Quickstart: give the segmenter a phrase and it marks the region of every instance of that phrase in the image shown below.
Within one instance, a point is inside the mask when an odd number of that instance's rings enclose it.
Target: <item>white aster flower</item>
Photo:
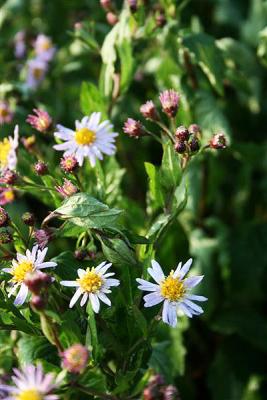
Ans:
[[[103,160],[103,154],[110,155],[114,155],[116,148],[114,138],[119,134],[112,131],[113,126],[108,119],[100,123],[101,117],[101,112],[93,112],[90,116],[86,116],[80,121],[75,121],[75,131],[64,127],[61,125],[57,125],[57,130],[54,134],[54,136],[66,142],[54,146],[55,150],[64,151],[64,156],[74,155],[78,161],[79,165],[82,166],[85,158],[88,158],[93,168],[96,163],[96,159]]]
[[[51,61],[53,58],[56,51],[56,49],[53,45],[51,39],[47,36],[43,34],[39,34],[36,39],[34,44],[34,48],[36,53],[39,58],[47,62]]]
[[[24,255],[17,253],[17,259],[13,259],[11,268],[5,268],[1,270],[12,275],[10,282],[12,286],[11,290],[9,292],[8,297],[14,294],[17,290],[17,288],[20,288],[14,302],[15,305],[22,305],[25,301],[28,294],[28,288],[24,282],[28,273],[32,273],[38,270],[46,268],[55,267],[57,264],[54,262],[44,262],[44,261],[48,248],[44,248],[43,250],[38,250],[38,245],[35,245],[32,249],[32,251],[26,249],[26,254]]]
[[[60,282],[63,286],[76,287],[76,291],[70,302],[69,307],[72,308],[82,295],[80,306],[84,306],[88,299],[90,301],[94,312],[98,314],[100,307],[100,300],[109,306],[111,306],[111,301],[106,295],[107,293],[111,293],[110,287],[114,286],[118,286],[120,284],[119,280],[110,278],[115,273],[111,272],[106,273],[109,268],[111,267],[112,263],[106,263],[106,260],[94,268],[87,268],[86,270],[78,269],[78,278],[74,281],[62,281]]]
[[[14,130],[14,137],[9,136],[7,139],[7,137],[0,141],[0,171],[3,171],[7,169],[14,170],[16,167],[17,162],[17,158],[16,151],[19,143],[18,139],[19,135],[19,128],[17,124]]]
[[[52,391],[59,385],[56,381],[53,373],[44,374],[43,370],[40,364],[36,366],[28,365],[22,368],[22,370],[14,369],[14,374],[12,378],[14,385],[6,385],[0,384],[0,389],[7,393],[7,397],[5,397],[5,400],[57,400],[60,398],[56,395],[52,394]]]
[[[192,259],[189,259],[184,265],[180,262],[175,271],[172,270],[166,278],[158,262],[152,259],[152,268],[148,268],[148,272],[157,284],[141,279],[137,279],[137,282],[141,285],[137,287],[141,290],[150,292],[152,292],[144,296],[145,303],[144,307],[151,307],[160,303],[163,302],[162,321],[174,327],[177,323],[177,311],[180,310],[186,315],[191,318],[194,315],[199,315],[203,313],[203,309],[192,301],[206,301],[207,297],[191,294],[189,293],[190,289],[196,286],[203,278],[203,276],[194,276],[184,279],[189,270],[192,263]]]

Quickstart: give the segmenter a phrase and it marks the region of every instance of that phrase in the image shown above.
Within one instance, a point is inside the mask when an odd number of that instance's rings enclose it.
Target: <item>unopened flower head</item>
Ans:
[[[89,356],[89,352],[87,348],[84,346],[80,344],[74,344],[63,352],[62,355],[62,365],[68,372],[73,373],[81,373],[86,368]]]
[[[77,168],[78,166],[78,162],[75,156],[71,155],[70,155],[62,158],[60,162],[60,166],[64,172],[70,173],[74,172]]]
[[[12,242],[13,241],[13,237],[11,233],[6,229],[0,231],[0,243],[3,244],[8,244]],[[1,396],[0,398],[1,400]]]
[[[34,164],[34,170],[37,174],[38,175],[42,176],[47,174],[48,172],[48,168],[46,163],[42,161],[39,161]]]
[[[191,139],[189,143],[190,151],[193,153],[197,152],[197,150],[198,152],[200,148],[200,144],[199,141],[195,135],[191,138]]]
[[[102,7],[105,11],[110,11],[112,8],[112,1],[110,0],[100,0],[100,3]]]
[[[188,129],[189,133],[192,134],[199,134],[201,133],[201,129],[199,125],[195,124],[191,124]]]
[[[113,12],[112,13],[111,11],[107,13],[106,16],[107,22],[112,26],[116,25],[119,20],[118,16]]]
[[[34,238],[35,238],[38,245],[40,249],[44,249],[52,238],[52,232],[48,229],[39,229],[34,231]]]
[[[4,169],[6,170],[2,171],[0,178],[0,183],[9,185],[13,185],[18,179],[18,175],[13,171],[9,169]]]
[[[25,366],[20,370],[14,368],[14,374],[12,377],[13,385],[0,384],[0,390],[5,390],[8,394],[5,400],[57,400],[60,398],[52,392],[57,388],[58,384],[53,373],[44,374],[41,364],[40,364],[35,367],[34,365],[29,365]]]
[[[0,125],[5,123],[9,123],[12,121],[13,117],[13,113],[10,108],[9,103],[5,101],[0,101]]]
[[[145,129],[140,121],[135,120],[131,118],[128,118],[124,125],[123,130],[128,136],[132,137],[137,139],[145,134]]]
[[[138,287],[140,290],[152,292],[144,296],[145,307],[151,307],[163,302],[162,321],[174,328],[177,324],[177,311],[179,310],[189,317],[203,313],[203,309],[192,301],[206,301],[207,298],[189,293],[190,289],[196,286],[203,278],[203,276],[196,276],[185,278],[185,277],[189,270],[192,263],[192,259],[189,259],[184,265],[180,262],[176,269],[171,271],[167,277],[165,276],[159,263],[152,259],[152,267],[148,268],[148,272],[157,284],[138,278],[136,282],[140,283]]]
[[[28,293],[28,288],[25,283],[27,274],[47,268],[55,267],[57,264],[54,262],[44,262],[44,261],[48,248],[44,248],[43,250],[39,250],[36,244],[31,251],[27,249],[25,255],[18,253],[16,259],[13,259],[12,264],[10,268],[4,268],[3,271],[8,273],[12,275],[10,282],[11,286],[12,286],[9,292],[8,297],[17,293],[14,303],[16,305],[20,305],[24,303],[27,297]]]
[[[64,182],[62,186],[56,186],[56,189],[64,198],[69,197],[73,195],[78,192],[78,188],[69,180],[65,178],[64,177]]]
[[[10,137],[6,137],[1,141],[0,142],[0,171],[3,171],[7,169],[13,170],[16,168],[17,162],[17,158],[16,151],[19,143],[18,141],[19,129],[17,124],[14,131],[14,137],[8,136]]]
[[[211,138],[209,145],[210,143],[210,147],[214,149],[225,149],[227,145],[226,137],[225,137],[224,133],[221,132],[216,134]]]
[[[29,226],[33,226],[35,222],[35,218],[34,214],[29,212],[25,212],[22,216],[22,221],[23,221],[25,225]]]
[[[26,52],[26,47],[25,38],[26,36],[24,31],[20,31],[16,33],[14,40],[14,49],[15,57],[18,59],[20,59],[24,57]]]
[[[186,144],[185,142],[181,140],[177,140],[175,143],[174,148],[177,153],[182,154],[186,152],[187,148]]]
[[[128,4],[130,9],[132,12],[136,12],[137,10],[137,0],[128,0]]]
[[[154,102],[150,100],[145,103],[140,107],[140,111],[145,118],[147,119],[154,120],[158,120],[158,113],[155,106]]]
[[[27,73],[26,84],[28,88],[33,90],[37,89],[37,88],[43,80],[45,76],[48,67],[47,62],[39,58],[34,58],[36,59],[29,60],[27,64]]]
[[[107,272],[110,267],[111,267],[111,263],[102,262],[95,268],[87,268],[86,270],[78,269],[78,278],[74,281],[60,281],[63,286],[75,287],[76,291],[70,302],[70,308],[72,308],[81,296],[80,306],[84,306],[88,299],[91,304],[92,308],[95,313],[98,313],[100,308],[100,300],[109,306],[111,305],[111,300],[105,295],[111,292],[110,287],[117,286],[120,284],[119,280],[110,277],[115,274],[112,272]]]
[[[24,282],[30,291],[36,295],[39,295],[41,290],[48,287],[52,282],[52,277],[49,275],[40,271],[35,271],[27,274],[25,278],[25,282]]]
[[[185,126],[181,125],[183,126],[180,126],[176,129],[175,136],[178,140],[185,141],[187,141],[188,140],[190,135],[188,130]]]
[[[10,221],[9,215],[5,209],[1,207],[0,208],[0,227],[3,227],[8,225],[9,223],[9,219]]]
[[[47,62],[51,61],[55,55],[56,49],[53,45],[53,44],[50,38],[43,34],[39,34],[36,39],[35,44],[34,42],[34,47],[36,55],[41,59]]]
[[[26,120],[31,126],[40,132],[45,132],[48,130],[52,123],[52,119],[49,114],[45,111],[38,109],[33,109],[33,112],[37,115],[28,115],[27,119]]]
[[[163,112],[169,117],[173,119],[176,115],[178,110],[180,99],[180,97],[178,93],[172,89],[168,90],[166,90],[161,93],[159,97],[162,107]]]
[[[0,186],[0,206],[2,206],[11,203],[15,200],[15,193],[13,189],[8,187],[5,188]]]
[[[64,156],[74,155],[81,167],[83,165],[84,159],[88,158],[92,167],[94,167],[97,159],[102,160],[103,158],[103,154],[110,155],[114,155],[116,148],[114,142],[115,142],[115,138],[118,134],[113,131],[113,126],[108,119],[100,123],[101,117],[101,112],[95,112],[90,115],[85,117],[80,121],[75,122],[76,127],[75,131],[64,127],[61,125],[57,125],[57,130],[54,136],[64,141],[64,143],[55,145],[54,148],[60,151],[64,151]]]

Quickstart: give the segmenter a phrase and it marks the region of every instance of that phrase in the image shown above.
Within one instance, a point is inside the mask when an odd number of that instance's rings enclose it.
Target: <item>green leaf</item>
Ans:
[[[107,116],[107,105],[104,98],[103,97],[101,92],[93,83],[89,82],[83,82],[81,88],[80,99],[80,103],[82,112],[86,115],[90,115],[93,112],[100,112],[102,113],[102,117],[106,118]]]
[[[168,190],[173,189],[178,186],[181,179],[182,174],[180,165],[179,158],[175,152],[173,144],[169,141],[164,144],[163,149],[163,155],[161,167],[160,171],[161,179],[161,185]]]
[[[188,49],[192,57],[194,62],[199,65],[203,72],[208,78],[210,83],[219,94],[223,95],[224,91],[223,87],[224,69],[224,65],[223,60],[220,49],[217,46],[214,38],[206,34],[202,33],[195,34],[190,34],[185,36],[182,41],[183,45]]]
[[[17,352],[18,350],[18,357],[21,363],[26,365],[35,363],[37,359],[45,358],[47,362],[48,361],[53,362],[57,355],[57,353],[54,346],[51,346],[49,342],[45,338],[41,337],[35,337],[24,335],[18,340]]]
[[[154,202],[156,209],[157,207],[161,207],[164,205],[164,201],[160,185],[160,175],[158,170],[153,164],[146,162],[145,161],[145,166],[146,172],[149,178],[149,194],[153,205]]]
[[[120,60],[121,69],[120,84],[120,89],[121,93],[122,93],[126,92],[131,82],[134,72],[134,60],[132,52],[132,46],[130,41],[126,39],[124,39],[118,46],[118,52]]]

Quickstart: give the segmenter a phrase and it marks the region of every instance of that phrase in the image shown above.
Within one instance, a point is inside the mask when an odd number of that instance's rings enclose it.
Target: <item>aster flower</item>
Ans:
[[[166,90],[161,93],[159,97],[162,107],[163,112],[171,118],[175,117],[178,110],[179,103],[180,99],[180,97],[178,93],[172,89],[170,90]]]
[[[22,370],[14,369],[14,374],[12,377],[13,385],[0,384],[0,390],[6,391],[8,393],[6,398],[4,399],[9,400],[56,400],[60,398],[56,395],[51,392],[58,386],[59,382],[57,382],[53,373],[44,374],[41,364],[40,364],[35,367],[34,365],[28,365],[22,368]]]
[[[48,243],[52,238],[52,232],[48,229],[40,229],[34,231],[34,237],[39,247],[39,248],[43,250],[47,245]]]
[[[96,163],[96,159],[103,160],[103,154],[112,155],[115,153],[116,148],[114,143],[115,141],[115,137],[119,135],[112,131],[113,126],[108,119],[100,123],[101,117],[101,112],[95,112],[90,115],[85,117],[80,121],[76,121],[75,124],[76,128],[75,131],[64,127],[61,125],[57,125],[57,130],[54,135],[58,138],[65,141],[65,143],[55,145],[54,148],[60,151],[64,151],[64,156],[74,155],[76,158],[80,166],[82,166],[85,158],[88,158],[92,167],[94,167]]]
[[[142,105],[141,104],[140,111],[145,118],[147,119],[154,120],[158,120],[158,113],[155,106],[154,102],[150,100],[151,101],[148,101]]]
[[[18,175],[13,171],[7,168],[8,169],[3,170],[0,176],[0,184],[12,185],[17,181],[18,177]]]
[[[12,121],[13,117],[13,113],[10,108],[9,103],[5,101],[0,101],[0,124],[9,123]]]
[[[0,186],[0,206],[2,206],[10,203],[14,201],[15,199],[15,193],[13,189],[11,188],[5,188]]]
[[[26,36],[24,31],[20,31],[16,33],[14,40],[14,50],[15,56],[18,60],[19,59],[23,58],[26,52],[25,36]]]
[[[69,173],[71,173],[75,171],[78,167],[78,162],[75,156],[71,155],[70,155],[62,158],[60,162],[60,166],[64,172]]]
[[[37,115],[28,115],[27,119],[26,120],[31,126],[40,132],[42,132],[42,133],[48,130],[52,123],[52,119],[48,113],[47,112],[40,109],[33,109],[33,112]]]
[[[64,179],[64,184],[61,186],[56,186],[56,189],[64,198],[69,197],[76,193],[77,193],[78,189],[71,181],[65,178]]]
[[[16,150],[18,146],[18,135],[19,129],[17,124],[14,131],[14,137],[8,136],[10,137],[6,137],[1,141],[0,142],[0,171],[4,171],[6,169],[14,170],[16,167],[17,161]]]
[[[95,268],[87,268],[86,270],[78,269],[78,278],[74,281],[61,281],[60,283],[64,286],[73,287],[77,288],[75,293],[70,302],[69,307],[72,308],[82,295],[82,298],[80,304],[82,307],[89,300],[95,313],[98,313],[100,308],[100,300],[109,306],[111,306],[111,301],[106,295],[107,293],[111,293],[110,287],[114,286],[118,286],[120,283],[118,279],[109,278],[115,274],[111,272],[106,273],[108,269],[112,266],[112,263],[107,263],[104,261]]]
[[[84,346],[78,343],[73,345],[64,351],[61,356],[62,356],[62,365],[68,372],[75,373],[81,373],[86,367],[88,360],[89,356],[89,352],[87,348]]]
[[[14,302],[15,305],[22,305],[25,301],[28,294],[28,288],[25,283],[26,279],[28,273],[32,273],[41,269],[55,267],[57,264],[54,262],[44,262],[44,261],[48,248],[44,248],[43,250],[38,250],[38,245],[35,245],[32,249],[32,251],[26,249],[26,254],[24,255],[17,253],[17,259],[13,259],[11,268],[5,268],[1,270],[12,275],[10,282],[12,287],[9,292],[8,297],[12,295],[19,289]]]
[[[203,309],[192,301],[206,301],[207,298],[189,293],[189,290],[199,284],[203,277],[204,276],[195,276],[184,279],[189,270],[192,263],[192,259],[189,259],[184,265],[180,262],[175,271],[172,270],[166,278],[158,262],[152,259],[152,268],[148,268],[148,272],[155,281],[157,284],[138,278],[137,281],[140,285],[138,287],[140,290],[152,292],[144,296],[145,303],[144,307],[151,307],[160,303],[163,302],[162,321],[173,327],[175,327],[177,323],[177,311],[179,310],[189,317],[203,313]]]
[[[37,56],[44,61],[48,62],[52,60],[55,54],[56,50],[56,49],[53,45],[52,40],[47,36],[43,34],[39,34],[36,39],[34,45],[34,49]]]
[[[34,58],[36,59],[29,60],[27,64],[27,74],[26,83],[27,87],[34,90],[37,88],[44,78],[47,70],[48,66],[47,62],[39,58]]]
[[[130,137],[136,138],[137,139],[145,134],[145,129],[141,122],[133,119],[132,118],[128,118],[126,122],[124,124],[123,131]]]

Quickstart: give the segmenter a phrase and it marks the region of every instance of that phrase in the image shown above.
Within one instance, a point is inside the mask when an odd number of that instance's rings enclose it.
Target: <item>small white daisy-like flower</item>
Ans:
[[[47,36],[43,34],[39,34],[36,39],[34,44],[34,48],[36,53],[39,58],[47,62],[51,61],[55,55],[56,49],[53,45],[51,39]]]
[[[206,301],[207,297],[191,294],[189,293],[190,289],[196,286],[203,278],[203,276],[194,276],[186,278],[185,277],[191,267],[192,259],[189,259],[184,265],[180,262],[175,271],[172,270],[166,278],[158,262],[152,259],[152,268],[148,268],[148,272],[157,284],[138,278],[137,282],[141,285],[137,287],[141,290],[150,292],[152,292],[144,296],[145,303],[144,307],[151,307],[160,303],[163,302],[162,319],[163,321],[173,327],[177,326],[177,310],[181,311],[190,318],[194,315],[199,315],[203,313],[203,309],[192,301]]]
[[[108,119],[100,123],[101,117],[101,112],[93,112],[90,116],[86,116],[80,121],[75,121],[75,131],[64,127],[61,125],[57,125],[57,130],[54,135],[65,142],[54,146],[55,150],[64,151],[64,156],[74,155],[76,158],[81,167],[85,158],[88,158],[93,168],[96,163],[96,159],[103,160],[103,154],[110,155],[114,155],[116,148],[115,143],[115,138],[119,134],[112,131],[113,126]]]
[[[43,370],[40,364],[35,367],[34,365],[28,365],[22,368],[22,370],[14,369],[14,374],[12,378],[14,385],[8,385],[0,384],[0,389],[7,393],[7,397],[5,397],[5,400],[57,400],[60,398],[51,392],[58,386],[59,382],[57,382],[53,373],[44,374]]]
[[[7,139],[7,137],[0,141],[0,171],[3,171],[7,169],[12,170],[16,169],[17,161],[17,157],[16,152],[19,142],[18,143],[19,133],[19,128],[17,124],[14,131],[14,137],[9,136]]]
[[[84,306],[88,299],[90,301],[94,312],[98,314],[100,307],[100,300],[109,306],[111,306],[111,300],[105,295],[111,292],[110,287],[114,286],[118,286],[120,284],[119,280],[111,278],[109,277],[114,276],[113,272],[106,273],[112,264],[105,261],[94,268],[87,268],[86,270],[78,269],[78,278],[74,281],[61,281],[60,283],[64,286],[73,287],[77,288],[75,293],[70,302],[69,307],[72,308],[82,295],[80,306]]]
[[[17,259],[13,259],[11,268],[5,268],[1,270],[12,275],[10,282],[12,286],[11,290],[9,291],[8,298],[12,295],[19,289],[14,302],[15,305],[22,305],[25,301],[27,297],[28,293],[28,288],[25,283],[25,280],[28,273],[32,273],[38,270],[41,270],[45,268],[55,267],[57,264],[54,262],[44,262],[45,257],[48,249],[47,247],[42,250],[38,249],[38,245],[35,245],[32,249],[32,251],[26,249],[26,254],[24,255],[17,253]]]

